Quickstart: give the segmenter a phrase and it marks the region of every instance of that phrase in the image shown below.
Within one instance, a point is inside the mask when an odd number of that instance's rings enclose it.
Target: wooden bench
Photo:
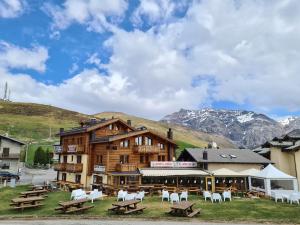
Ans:
[[[136,207],[138,208],[131,209],[124,212],[124,214],[130,214],[136,212],[143,212],[144,209],[146,209],[146,207]]]
[[[39,207],[45,205],[43,204],[39,204],[41,203],[38,204],[30,205],[16,206],[12,208],[17,209],[21,209],[30,208],[34,208]]]
[[[113,211],[119,208],[118,206],[114,206],[108,209],[109,211]]]
[[[67,213],[82,212],[89,209],[95,207],[93,206],[82,206],[84,207],[77,208],[73,208],[69,209],[66,211],[64,212]]]
[[[195,209],[192,213],[188,214],[188,217],[192,217],[198,214],[200,214],[200,210],[202,209]]]

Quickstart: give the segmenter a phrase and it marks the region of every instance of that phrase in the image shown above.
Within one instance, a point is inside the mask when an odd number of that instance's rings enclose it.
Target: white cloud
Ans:
[[[89,64],[97,66],[99,69],[101,66],[101,60],[98,53],[94,53],[94,54],[89,55],[89,57],[86,61],[87,64]]]
[[[44,72],[46,68],[45,64],[48,58],[48,51],[45,47],[41,46],[35,46],[30,49],[26,48],[21,48],[3,41],[0,41],[0,67],[11,68],[32,69],[40,72]]]
[[[181,9],[185,7],[188,3],[184,1],[175,1],[177,2],[170,0],[141,0],[139,5],[135,10],[131,18],[132,22],[136,24],[136,25],[140,25],[144,22],[151,24],[164,21],[171,19],[176,11]]]
[[[58,37],[58,30],[62,30],[67,28],[73,23],[78,23],[87,26],[87,30],[92,31],[98,32],[102,32],[113,29],[115,23],[122,19],[127,8],[127,2],[124,0],[100,0],[102,1],[94,0],[66,0],[62,7],[48,3],[44,3],[43,10],[53,18],[53,22],[51,27],[54,34],[51,36]]]
[[[1,0],[0,3],[0,18],[14,18],[20,16],[24,11],[27,5],[27,4],[25,0]]]
[[[182,107],[187,108],[196,108],[203,105],[208,105],[214,101],[230,101],[240,104],[248,104],[253,105],[254,109],[266,112],[278,108],[282,108],[292,111],[300,110],[300,81],[299,77],[300,65],[300,47],[298,43],[300,38],[300,28],[298,24],[300,16],[297,12],[300,4],[295,0],[265,2],[261,1],[206,0],[202,1],[194,1],[183,18],[173,18],[168,21],[153,9],[148,12],[147,16],[151,16],[154,26],[145,32],[138,29],[128,32],[114,26],[113,34],[105,43],[105,47],[112,51],[112,55],[108,63],[103,65],[98,54],[92,54],[86,62],[105,69],[108,73],[104,75],[97,70],[84,70],[73,77],[57,85],[45,85],[34,80],[27,75],[11,74],[6,70],[1,74],[12,83],[21,81],[30,83],[30,90],[17,86],[13,89],[12,97],[18,100],[24,100],[51,104],[89,113],[110,110],[120,111],[155,118],[159,118]],[[74,14],[73,4],[70,0],[71,7],[66,4],[56,10],[58,17],[54,20],[58,29],[63,29],[75,22],[86,25],[90,28],[94,20],[87,3],[79,15]],[[20,65],[16,62],[12,62],[11,67]],[[138,15],[147,15],[141,11]],[[6,58],[1,58],[4,63]],[[122,15],[122,9],[118,15]]]

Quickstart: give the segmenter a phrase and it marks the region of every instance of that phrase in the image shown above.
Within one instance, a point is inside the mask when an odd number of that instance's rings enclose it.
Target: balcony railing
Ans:
[[[66,169],[66,163],[58,163],[53,165],[55,166],[53,167],[55,171],[65,171]]]
[[[20,154],[11,154],[7,155],[5,154],[1,154],[0,157],[0,159],[19,159],[20,158]]]
[[[119,172],[129,172],[136,171],[137,169],[137,164],[127,163],[124,164],[120,163],[118,165],[117,163],[116,170]]]
[[[74,173],[81,173],[83,169],[83,164],[79,163],[75,164],[67,163],[58,163],[54,165],[54,170],[57,171],[64,171]]]
[[[94,172],[97,173],[104,173],[105,171],[105,166],[99,165],[94,165]]]
[[[66,164],[66,171],[72,173],[81,173],[83,169],[83,164],[81,163],[78,163],[74,164]]]
[[[158,146],[152,145],[135,145],[133,148],[134,152],[139,153],[145,154],[149,153],[150,154],[154,153],[158,153],[160,152],[160,148]]]
[[[85,151],[85,146],[83,145],[65,145],[61,147],[59,146],[55,147],[55,153],[59,154],[60,153],[74,153],[72,154],[80,153],[84,153]]]

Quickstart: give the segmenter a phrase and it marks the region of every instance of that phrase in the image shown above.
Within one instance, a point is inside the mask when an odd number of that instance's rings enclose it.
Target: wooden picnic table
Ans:
[[[59,202],[59,207],[55,208],[55,210],[62,211],[60,212],[64,213],[81,212],[94,207],[95,206],[84,206],[84,204],[90,200],[87,199],[82,199],[78,200],[75,200],[63,202]]]
[[[38,196],[42,196],[46,197],[45,193],[49,192],[48,191],[44,189],[43,190],[39,190],[31,191],[21,192],[20,195],[21,193],[21,197],[25,197],[25,198],[29,197]]]
[[[176,203],[170,207],[171,209],[171,211],[169,213],[173,215],[179,216],[192,217],[199,213],[200,213],[200,209],[193,210],[192,206],[193,207],[195,203],[190,203],[192,202],[184,201],[186,202],[182,202]]]
[[[30,191],[47,190],[48,190],[50,185],[44,184],[46,185],[33,185],[29,187],[30,189]]]
[[[15,198],[11,200],[11,206],[14,206],[14,209],[21,209],[22,211],[26,208],[34,208],[44,205],[40,203],[44,198],[39,196],[38,197],[20,198]]]
[[[143,212],[143,210],[147,207],[142,207],[136,206],[141,202],[138,200],[126,200],[128,201],[124,201],[113,203],[113,207],[109,209],[109,210],[114,212],[118,214],[130,214],[136,212]]]

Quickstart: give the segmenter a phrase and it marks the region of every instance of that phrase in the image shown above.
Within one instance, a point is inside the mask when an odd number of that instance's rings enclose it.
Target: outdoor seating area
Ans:
[[[168,213],[174,216],[194,217],[196,215],[200,213],[200,209],[196,209],[196,210],[193,209],[194,203],[192,203],[185,201],[187,202],[179,202],[171,206],[171,211]]]
[[[277,190],[275,191],[271,191],[271,196],[270,196],[272,200],[273,200],[277,203],[279,201],[283,203],[285,202],[290,204],[294,204],[295,203],[299,205],[300,203],[300,192],[286,191],[281,190]]]
[[[120,202],[116,202],[112,204],[113,207],[108,209],[108,211],[111,211],[117,214],[130,214],[134,213],[143,212],[144,209],[146,209],[146,207],[138,206],[138,204],[142,201],[136,200],[127,200]]]

